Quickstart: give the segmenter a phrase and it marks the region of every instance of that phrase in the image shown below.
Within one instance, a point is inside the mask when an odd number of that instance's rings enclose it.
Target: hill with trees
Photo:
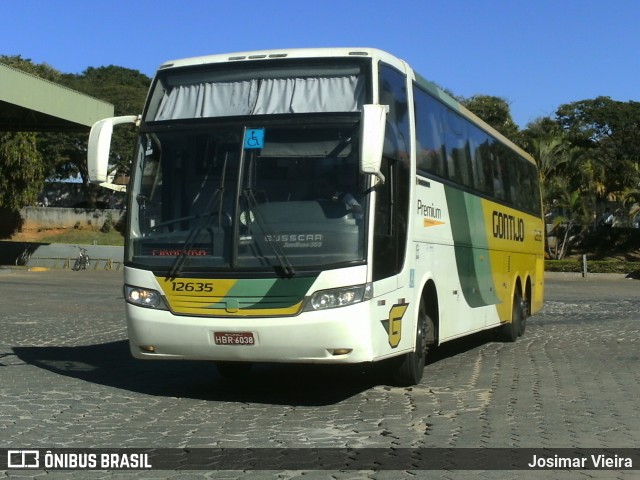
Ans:
[[[14,211],[24,206],[35,205],[46,178],[56,178],[81,177],[89,196],[88,203],[94,202],[98,187],[90,184],[87,177],[86,152],[89,131],[85,133],[46,132],[0,132],[0,208]],[[114,66],[88,68],[80,74],[65,74],[46,64],[36,64],[19,56],[0,56],[0,62],[9,66],[113,104],[115,115],[121,115],[141,112],[151,79],[138,71]],[[112,164],[122,173],[128,173],[130,157],[135,139],[135,130],[120,128],[114,132],[112,155]]]

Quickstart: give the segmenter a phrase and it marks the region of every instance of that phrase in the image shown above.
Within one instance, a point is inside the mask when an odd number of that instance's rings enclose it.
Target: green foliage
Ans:
[[[523,146],[538,162],[547,222],[552,224],[552,240],[558,240],[547,249],[551,258],[561,258],[588,238],[587,230],[610,202],[616,202],[615,210],[623,208],[627,211],[617,213],[618,218],[632,220],[640,209],[640,102],[617,102],[605,96],[590,100],[584,100],[562,105],[558,109],[555,118],[542,118],[528,125],[521,138]]]
[[[554,205],[554,208],[561,213],[554,218],[552,222],[552,227],[547,238],[547,250],[552,259],[562,259],[567,253],[570,246],[579,240],[579,234],[581,234],[586,230],[588,222],[588,209],[579,191],[575,191],[563,190],[558,196],[557,201]],[[555,238],[555,243],[550,242],[551,238]]]
[[[640,271],[640,262],[626,262],[618,260],[587,260],[587,273],[602,273],[629,274]],[[568,259],[564,260],[547,260],[545,263],[545,270],[551,272],[556,272],[579,273],[583,272],[583,263],[581,259]]]
[[[35,134],[31,133],[14,133],[0,132],[0,206],[15,212],[25,205],[35,205],[38,195],[41,191],[44,183],[44,171],[41,156],[36,147]]]
[[[102,227],[101,226],[100,231],[103,233],[109,233],[112,229],[114,227],[113,222],[113,218],[110,212],[106,216],[105,220]]]
[[[31,60],[16,56],[0,56],[0,62],[20,70],[60,84],[91,96],[113,104],[115,116],[141,113],[151,79],[139,71],[116,66],[98,67],[90,67],[81,74],[63,74],[47,64],[34,64]],[[37,134],[37,147],[43,160],[42,168],[45,178],[52,176],[63,178],[80,174],[87,185],[86,156],[86,149],[89,131],[85,133],[71,133],[53,132]],[[115,128],[112,144],[112,163],[120,172],[127,175],[135,138],[134,128]]]
[[[29,59],[24,59],[19,55],[0,55],[0,63],[47,80],[54,82],[59,82],[61,78],[62,74],[57,70],[45,63],[41,64],[35,64]]]
[[[462,100],[462,104],[471,111],[506,137],[513,141],[517,139],[519,131],[518,127],[513,120],[510,111],[509,103],[504,99],[499,97],[484,95],[475,95],[475,96]]]
[[[588,254],[590,259],[597,260],[622,259],[629,261],[633,261],[640,260],[640,229],[636,228],[601,228],[597,229],[592,229],[585,233],[576,249],[576,253],[580,254],[584,253]]]
[[[120,246],[124,245],[124,238],[122,234],[113,228],[109,232],[105,233],[98,230],[77,228],[78,229],[68,229],[62,232],[56,233],[52,233],[48,235],[44,231],[42,237],[37,241],[47,243],[83,244],[88,245],[92,244],[97,245],[107,245]]]
[[[115,116],[141,114],[150,84],[151,79],[139,71],[115,66],[107,66],[98,68],[90,67],[80,75],[64,75],[61,81],[64,85],[113,104]],[[114,129],[111,152],[111,164],[122,174],[129,174],[129,170],[133,146],[136,140],[136,130],[131,124]],[[81,153],[81,162],[71,161],[86,179],[86,170],[84,170],[86,162],[86,143],[88,136],[84,135],[81,139],[66,143]]]
[[[558,109],[556,115],[558,124],[562,127],[572,145],[582,151],[583,171],[588,173],[593,186],[592,192],[598,200],[622,201],[629,189],[637,190],[640,183],[640,102],[629,101],[625,102],[615,101],[608,97],[599,97],[592,100],[584,100],[562,105]]]

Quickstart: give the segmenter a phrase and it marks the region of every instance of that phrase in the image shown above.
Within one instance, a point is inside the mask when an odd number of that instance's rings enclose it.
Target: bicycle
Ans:
[[[26,266],[28,263],[35,249],[35,247],[31,246],[26,246],[24,250],[19,257],[16,258],[15,262],[16,266]]]
[[[90,263],[90,259],[87,253],[87,249],[78,246],[79,252],[78,257],[75,261],[74,266],[71,268],[75,271],[82,269],[87,269]]]

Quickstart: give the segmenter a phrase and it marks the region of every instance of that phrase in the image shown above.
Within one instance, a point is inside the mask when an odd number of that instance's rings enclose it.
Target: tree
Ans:
[[[572,191],[566,190],[560,194],[554,207],[561,213],[553,219],[552,227],[547,240],[547,246],[549,255],[555,259],[562,259],[567,254],[568,248],[576,239],[578,233],[583,233],[586,229],[586,220],[589,214],[580,192],[577,190]]]
[[[569,146],[563,132],[554,121],[547,117],[536,120],[528,125],[526,130],[522,132],[520,140],[522,147],[535,159],[538,166],[541,183],[544,186],[554,175],[559,173],[562,168],[568,161],[570,157],[568,153]]]
[[[115,115],[123,115],[141,113],[151,79],[138,71],[121,67],[112,66],[95,68],[91,66],[81,74],[63,74],[47,64],[34,64],[31,60],[16,56],[0,56],[0,62],[30,74],[52,81],[113,104],[115,108]],[[80,174],[89,192],[91,202],[97,190],[87,181],[86,151],[88,138],[88,128],[86,133],[70,133],[54,132],[30,134],[22,139],[37,144],[38,157],[30,157],[29,168],[24,172],[25,178],[33,178],[28,184],[36,188],[38,182],[32,174],[37,171],[44,178],[52,177],[65,178]],[[114,131],[112,146],[112,163],[123,173],[128,173],[130,159],[135,139],[135,133],[133,128],[120,127]],[[6,171],[0,170],[0,185],[16,183],[18,174],[13,172],[14,177],[5,177]],[[34,201],[26,189],[24,194],[13,197],[16,204],[23,200],[28,204]],[[16,142],[23,137],[18,134],[12,141]],[[17,166],[14,160],[12,169]],[[36,167],[38,160],[40,165]]]
[[[556,113],[558,124],[563,128],[572,144],[583,151],[588,162],[587,169],[593,173],[592,181],[596,182],[602,187],[595,190],[598,200],[621,201],[627,196],[629,191],[637,190],[640,183],[640,102],[623,102],[615,101],[608,97],[599,97],[592,100],[584,100],[562,105],[558,109]]]
[[[12,211],[16,211],[26,205],[35,205],[38,195],[42,190],[44,182],[44,171],[41,156],[36,147],[35,134],[19,132],[18,133],[0,132],[0,207]]]
[[[113,66],[95,68],[91,66],[80,75],[65,74],[60,77],[60,83],[75,90],[95,97],[113,104],[115,116],[141,113],[150,83],[150,78],[136,70]],[[48,159],[47,174],[63,178],[80,174],[88,194],[88,203],[93,205],[98,192],[96,187],[88,182],[86,155],[88,132],[75,134],[65,133],[47,133],[40,136],[39,147]],[[128,174],[133,146],[136,140],[135,129],[124,126],[115,129],[112,141],[111,156],[111,165],[121,174]]]
[[[546,221],[550,226],[547,239],[548,252],[551,258],[563,258],[571,245],[577,241],[590,221],[588,205],[592,203],[589,187],[592,186],[593,171],[588,168],[591,164],[585,157],[585,152],[571,144],[566,133],[556,121],[548,117],[543,117],[529,124],[520,137],[523,148],[531,154],[537,162]]]
[[[512,141],[517,139],[519,130],[512,118],[510,110],[509,103],[504,99],[499,97],[484,95],[476,95],[466,99],[462,100],[462,104],[480,118]]]
[[[54,82],[59,82],[62,75],[60,72],[49,65],[45,63],[39,64],[35,64],[29,59],[24,59],[19,55],[0,55],[0,63],[11,67],[26,73],[29,73],[38,77]]]
[[[35,204],[49,170],[37,145],[39,134],[33,133],[0,133],[0,205],[12,211],[18,211],[22,206]],[[48,64],[35,64],[29,59],[23,58],[19,55],[0,55],[0,63],[47,80],[55,82],[60,81],[62,74]]]
[[[80,75],[65,75],[62,82],[69,87],[113,104],[115,116],[141,114],[151,81],[149,77],[136,70],[111,65],[97,68],[89,67]],[[120,173],[127,174],[129,170],[133,146],[136,140],[136,130],[130,126],[123,126],[115,129],[112,141],[111,155],[112,163]],[[86,140],[82,145],[86,148]]]

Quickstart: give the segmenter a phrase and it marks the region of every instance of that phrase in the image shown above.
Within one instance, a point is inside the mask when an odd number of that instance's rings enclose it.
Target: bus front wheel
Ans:
[[[418,384],[423,376],[428,348],[429,328],[433,329],[433,321],[427,313],[424,300],[421,300],[419,310],[416,329],[415,348],[413,352],[410,352],[400,357],[400,362],[394,370],[393,377],[394,384],[398,386],[410,386]]]

